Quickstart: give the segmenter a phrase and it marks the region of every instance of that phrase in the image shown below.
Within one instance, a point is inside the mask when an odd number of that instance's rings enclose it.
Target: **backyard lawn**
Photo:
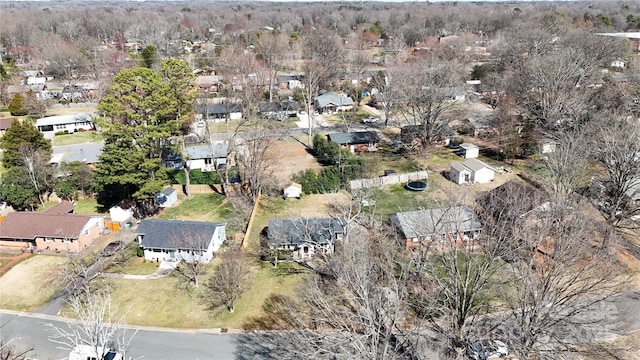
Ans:
[[[183,198],[178,205],[168,208],[162,210],[158,217],[161,219],[167,219],[190,220],[203,221],[224,222],[236,212],[233,206],[224,196],[214,193],[206,194],[194,194],[191,199]]]

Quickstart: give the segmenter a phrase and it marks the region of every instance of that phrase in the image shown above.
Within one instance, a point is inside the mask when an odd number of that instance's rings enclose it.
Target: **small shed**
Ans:
[[[459,154],[461,157],[469,159],[472,158],[477,158],[479,154],[479,150],[478,146],[475,145],[470,143],[463,143],[458,146],[460,147]]]
[[[133,209],[129,208],[125,209],[119,206],[115,206],[109,209],[111,221],[122,224],[129,222],[132,222],[134,218]]]
[[[292,182],[283,189],[283,194],[285,199],[288,198],[300,198],[302,193],[302,187],[299,183]]]
[[[157,199],[158,206],[163,208],[170,207],[177,201],[177,193],[175,189],[171,187],[170,187],[163,190],[158,194]]]

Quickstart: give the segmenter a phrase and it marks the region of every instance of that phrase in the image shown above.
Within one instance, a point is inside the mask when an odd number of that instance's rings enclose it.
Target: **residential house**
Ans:
[[[229,147],[229,143],[224,142],[220,143],[197,145],[190,145],[186,147],[187,157],[188,155],[187,165],[190,170],[198,169],[204,172],[213,171],[226,165]]]
[[[14,120],[13,118],[1,118],[0,121],[0,137],[4,135],[6,132],[11,126]]]
[[[284,198],[300,198],[302,193],[302,185],[294,182],[292,182],[284,188],[283,191]]]
[[[379,138],[376,131],[362,131],[360,132],[336,133],[326,135],[329,141],[339,144],[341,148],[346,149],[353,153],[362,152],[369,152],[378,150],[377,146],[379,141]]]
[[[290,251],[294,259],[299,260],[308,260],[319,254],[330,254],[334,252],[335,241],[343,240],[347,232],[347,223],[345,218],[296,218],[294,219],[270,219],[267,229],[267,244],[269,248],[275,250]]]
[[[315,98],[314,97],[315,110],[321,113],[326,113],[330,114],[335,112],[352,110],[354,107],[354,102],[352,98],[347,95],[343,93],[328,92]]]
[[[204,93],[215,93],[219,92],[222,88],[222,84],[223,78],[222,76],[210,75],[205,75],[196,77],[196,85],[198,86],[199,92]]]
[[[476,202],[483,210],[482,214],[486,215],[485,220],[490,218],[497,223],[503,223],[506,221],[512,221],[518,218],[521,218],[536,208],[541,206],[549,200],[543,191],[539,190],[528,184],[518,181],[511,180],[477,197]]]
[[[159,207],[171,207],[177,200],[177,193],[175,189],[171,187],[167,188],[166,188],[159,193],[157,197],[157,203]]]
[[[479,156],[479,147],[473,144],[469,143],[463,143],[458,146],[460,147],[459,148],[458,155],[462,157],[467,159],[476,158]]]
[[[260,115],[267,118],[272,118],[276,119],[281,120],[285,119],[289,117],[295,117],[301,105],[297,102],[292,100],[290,101],[279,102],[265,103],[260,103],[258,107]]]
[[[197,107],[197,112],[201,115],[204,120],[209,121],[216,122],[220,122],[232,120],[240,120],[242,117],[242,113],[243,109],[241,104],[225,103],[221,103],[219,104],[212,104],[202,105]]]
[[[276,77],[277,84],[280,89],[289,89],[304,88],[304,84],[302,82],[304,75],[300,74],[278,74]]]
[[[455,183],[460,185],[464,184],[483,183],[488,183],[494,180],[495,170],[480,160],[474,159],[468,159],[461,163],[457,162],[451,162],[451,169],[449,173],[449,179]]]
[[[67,205],[63,204],[42,212],[16,212],[8,213],[5,218],[0,224],[0,244],[7,246],[27,248],[36,250],[76,253],[84,249],[100,236],[104,227],[104,218],[100,216],[79,215],[66,212]]]
[[[135,231],[140,248],[144,250],[144,259],[152,261],[177,261],[209,263],[213,258],[215,252],[219,250],[225,239],[225,232],[226,224],[220,223],[197,221],[174,220],[144,219],[140,223]]]
[[[404,144],[411,145],[413,144],[415,146],[421,143],[423,137],[424,129],[424,125],[408,125],[401,128],[400,139]],[[448,146],[451,142],[451,141],[455,136],[455,132],[451,126],[447,124],[443,124],[436,132],[437,134],[435,138],[436,142],[444,146]]]
[[[197,169],[205,172],[214,171],[226,165],[229,146],[227,142],[217,142],[219,143],[207,144],[189,145],[185,147],[187,156],[186,165],[191,170]],[[173,152],[171,148],[165,148],[161,156],[165,167],[171,168],[175,170],[182,170],[185,164],[183,157],[180,153]]]
[[[474,211],[470,207],[464,206],[454,206],[447,208],[439,208],[397,213],[391,216],[391,221],[398,229],[403,236],[404,241],[404,245],[407,249],[411,249],[420,245],[430,244],[433,240],[441,243],[448,241],[454,242],[474,240],[478,239],[480,233],[483,227]]]
[[[71,115],[65,115],[46,117],[36,120],[36,128],[48,138],[52,138],[56,132],[62,132],[66,131],[70,133],[81,131],[95,130],[96,126],[92,120],[92,116],[88,114],[75,114]]]
[[[64,162],[72,162],[79,161],[90,165],[98,163],[104,146],[104,142],[96,142],[92,143],[88,143],[59,146],[52,146],[52,154],[50,164],[56,166]]]

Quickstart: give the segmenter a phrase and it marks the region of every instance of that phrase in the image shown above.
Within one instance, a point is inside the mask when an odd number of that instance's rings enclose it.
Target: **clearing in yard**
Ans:
[[[204,291],[204,285],[200,285],[198,289],[191,288],[187,290],[180,286],[180,280],[172,275],[160,279],[137,280],[118,279],[110,278],[106,280],[111,288],[111,296],[114,303],[118,305],[117,311],[122,314],[126,314],[126,322],[131,325],[197,329],[202,328],[224,328],[242,329],[253,318],[262,314],[262,305],[265,299],[273,294],[292,295],[303,276],[296,271],[292,274],[283,275],[269,265],[256,264],[253,268],[253,281],[251,286],[240,298],[236,304],[234,313],[230,313],[223,307],[211,309]],[[204,283],[207,275],[203,275],[200,281]],[[132,287],[137,290],[131,292]]]
[[[31,311],[36,309],[47,302],[57,289],[55,280],[58,272],[69,260],[64,256],[42,255],[36,255],[20,263],[15,266],[0,278],[0,308],[13,310],[26,311]]]
[[[54,146],[61,146],[77,144],[81,144],[91,142],[95,142],[100,141],[100,136],[97,132],[93,131],[82,131],[68,134],[60,135],[56,135],[53,137],[52,144]]]
[[[321,166],[311,154],[307,150],[305,145],[301,142],[293,138],[289,138],[286,140],[276,141],[271,144],[271,155],[273,162],[272,168],[274,176],[278,181],[283,186],[290,182],[293,176],[298,173],[309,168],[315,169],[319,169]]]
[[[192,220],[197,221],[212,221],[217,222],[224,221],[235,212],[233,205],[222,195],[214,193],[206,194],[194,194],[191,199],[185,199],[178,204],[172,207],[163,209],[157,218],[164,219]]]

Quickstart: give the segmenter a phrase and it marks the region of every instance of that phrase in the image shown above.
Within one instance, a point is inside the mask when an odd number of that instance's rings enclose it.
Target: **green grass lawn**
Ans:
[[[60,146],[100,141],[99,135],[94,131],[85,131],[83,132],[78,132],[70,134],[62,135],[55,135],[52,142],[54,146]]]
[[[86,214],[90,215],[95,214],[99,214],[103,213],[101,205],[98,204],[96,198],[87,198],[85,199],[75,200],[76,204],[75,213],[80,214]]]
[[[252,269],[253,279],[251,287],[240,298],[236,304],[234,313],[230,313],[224,308],[211,309],[204,291],[204,285],[186,290],[181,287],[179,278],[172,276],[150,280],[131,280],[110,278],[106,280],[111,288],[111,296],[114,303],[118,305],[118,312],[126,315],[126,322],[131,325],[168,327],[177,328],[215,328],[224,327],[236,329],[242,329],[254,318],[261,315],[263,311],[262,306],[264,300],[273,294],[294,295],[296,287],[300,282],[304,275],[296,270],[291,274],[273,269],[270,265],[257,264]],[[203,275],[202,282],[204,282],[207,275]],[[138,264],[138,270],[143,269]]]
[[[231,232],[239,230],[233,218],[239,216],[239,211],[235,209],[231,203],[223,196],[215,193],[207,194],[194,194],[191,199],[186,199],[182,201],[176,206],[162,210],[158,217],[162,219],[173,219],[192,220],[222,222],[228,222],[227,231]]]

